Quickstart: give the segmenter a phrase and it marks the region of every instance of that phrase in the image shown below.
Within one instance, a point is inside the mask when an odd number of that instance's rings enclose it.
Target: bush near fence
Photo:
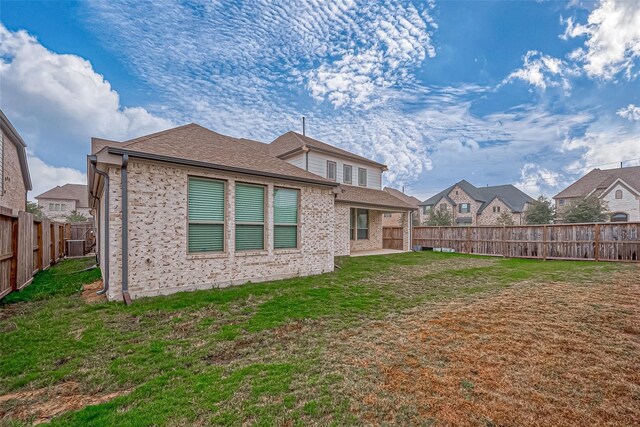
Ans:
[[[565,224],[513,226],[430,227],[413,227],[412,236],[412,244],[430,248],[439,247],[451,248],[462,253],[522,258],[632,262],[638,262],[640,257],[640,222],[630,222],[620,223]]]
[[[21,211],[17,215],[13,215],[10,209],[0,207],[0,298],[14,291],[20,290],[31,283],[33,276],[39,271],[47,268],[65,256],[65,242],[70,231],[69,224],[55,222],[45,218],[41,220],[36,219],[33,214]]]

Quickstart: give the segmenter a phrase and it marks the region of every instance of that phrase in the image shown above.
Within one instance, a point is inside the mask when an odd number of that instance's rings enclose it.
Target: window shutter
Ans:
[[[296,248],[297,244],[298,204],[299,190],[278,188],[274,190],[274,248]]]
[[[208,252],[224,250],[224,220],[225,198],[225,185],[223,181],[199,178],[189,178],[188,185],[188,218],[189,222],[188,233],[188,252]]]
[[[264,249],[264,204],[265,188],[261,186],[242,184],[236,184],[235,199],[236,237],[236,250],[260,250]]]

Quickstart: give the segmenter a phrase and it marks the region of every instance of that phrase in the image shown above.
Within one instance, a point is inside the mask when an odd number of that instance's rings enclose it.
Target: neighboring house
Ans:
[[[44,215],[48,218],[64,222],[69,214],[75,211],[89,219],[91,215],[88,205],[88,201],[87,186],[80,184],[65,184],[62,186],[57,186],[35,197]]]
[[[420,218],[421,224],[427,223],[431,209],[447,210],[451,215],[455,225],[465,226],[476,225],[495,225],[502,214],[506,212],[510,215],[515,225],[525,224],[524,212],[535,200],[512,185],[505,185],[481,187],[475,187],[464,179],[421,203]]]
[[[563,222],[562,215],[569,206],[576,201],[592,195],[606,201],[609,214],[609,221],[640,221],[640,166],[628,167],[602,170],[598,168],[594,169],[559,193],[554,197],[557,217],[557,222]]]
[[[9,121],[2,110],[0,112],[0,206],[11,209],[13,214],[26,210],[27,192],[32,189],[32,185],[27,162],[26,145],[16,130]]]
[[[407,195],[400,191],[386,186],[383,191],[386,191],[395,197],[406,202],[414,207],[414,211],[411,211],[412,225],[420,225],[419,206],[421,201],[415,197]],[[383,213],[383,227],[397,227],[402,226],[403,214],[395,212],[397,213]]]
[[[88,158],[89,205],[96,210],[99,259],[109,299],[147,296],[323,273],[333,271],[335,255],[347,255],[360,250],[382,248],[382,214],[387,211],[408,213],[412,207],[380,189],[381,175],[386,166],[291,131],[269,144],[222,135],[195,124],[191,124],[123,142],[92,138],[92,153]],[[405,249],[409,248],[408,228],[407,226]]]

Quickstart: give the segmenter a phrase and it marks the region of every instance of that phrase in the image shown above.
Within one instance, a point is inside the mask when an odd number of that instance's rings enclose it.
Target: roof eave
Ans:
[[[26,149],[27,145],[8,119],[2,110],[0,110],[0,122],[2,126],[2,129],[16,145],[21,145],[18,147],[18,156],[24,183],[27,191],[32,191],[32,183],[29,170],[26,153]]]
[[[340,184],[328,181],[304,178],[287,175],[258,171],[198,161],[149,153],[140,152],[114,147],[106,147],[109,154],[123,155],[125,154],[131,157],[149,160],[171,163],[217,170],[228,172],[279,179],[290,181],[299,182],[330,187],[335,187]]]

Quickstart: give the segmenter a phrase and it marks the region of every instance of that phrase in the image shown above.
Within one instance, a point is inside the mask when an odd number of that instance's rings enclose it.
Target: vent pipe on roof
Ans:
[[[302,132],[303,136],[306,136],[305,122],[305,118],[306,117],[302,116]]]

